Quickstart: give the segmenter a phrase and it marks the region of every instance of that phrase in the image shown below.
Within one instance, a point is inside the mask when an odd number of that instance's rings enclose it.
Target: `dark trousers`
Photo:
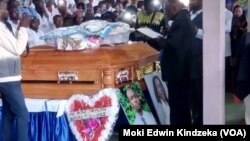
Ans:
[[[172,125],[181,124],[185,125],[189,125],[192,123],[191,120],[191,115],[189,99],[189,86],[190,82],[186,80],[181,81],[173,82],[169,81],[166,83],[168,87],[169,95],[170,113],[170,124]]]
[[[202,55],[199,55],[195,57],[194,62],[195,65],[193,66],[195,74],[195,75],[194,79],[193,77],[190,85],[190,102],[192,119],[192,123],[195,125],[202,125],[203,123],[203,59]]]
[[[202,84],[203,79],[201,78],[197,78],[193,80],[192,79],[190,90],[190,101],[192,120],[192,124],[197,125],[203,125],[203,82]]]
[[[13,141],[11,140],[20,141],[28,141],[28,112],[25,103],[21,88],[21,83],[20,81],[16,81],[14,82],[10,82],[0,83],[0,92],[2,97],[3,105],[3,141]],[[14,123],[15,122],[16,122],[17,134],[16,139],[11,138],[13,134],[12,134]]]
[[[226,57],[225,60],[225,91],[227,92],[231,92],[232,88],[232,74],[230,60],[231,57]]]

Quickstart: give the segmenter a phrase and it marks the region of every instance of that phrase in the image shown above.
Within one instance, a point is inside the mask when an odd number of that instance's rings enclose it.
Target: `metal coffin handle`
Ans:
[[[69,81],[67,82],[72,83],[72,81],[77,81],[79,79],[78,74],[79,76],[79,72],[77,71],[59,71],[58,74],[58,83],[62,82],[63,81]]]

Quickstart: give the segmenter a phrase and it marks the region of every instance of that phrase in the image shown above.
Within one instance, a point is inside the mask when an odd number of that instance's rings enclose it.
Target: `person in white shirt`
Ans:
[[[129,87],[126,91],[126,95],[130,102],[131,107],[135,109],[136,111],[135,119],[134,121],[134,125],[155,125],[157,124],[153,115],[151,111],[147,111],[143,110],[141,102],[141,97],[137,94],[136,93],[133,89]]]
[[[190,0],[189,8],[190,10],[191,20],[196,31],[196,35],[194,47],[194,55],[195,53],[194,63],[193,67],[196,75],[191,82],[190,85],[192,88],[190,94],[191,96],[190,101],[192,117],[192,123],[202,125],[203,123],[203,14],[202,5],[203,1],[201,0]]]
[[[36,12],[38,13],[37,17],[38,17],[40,22],[39,29],[39,30],[44,32],[45,33],[49,32],[50,31],[54,28],[53,25],[53,16],[51,19],[50,15],[51,16],[47,11],[43,0],[35,0],[34,3]]]
[[[232,26],[233,13],[229,10],[226,7],[225,9],[225,92],[230,91],[231,83],[232,83],[231,68],[231,39],[230,34]]]
[[[44,33],[42,31],[38,30],[40,22],[39,23],[39,19],[35,18],[33,18],[32,20],[31,18],[30,25],[30,29],[28,31],[29,38],[28,39],[29,47],[31,48],[35,46],[44,45],[46,45],[46,42],[44,40],[40,39],[40,36],[44,35]]]
[[[7,16],[8,16],[7,5],[6,1],[0,0],[0,60],[0,93],[2,98],[3,108],[3,116],[2,120],[3,126],[2,133],[4,141],[9,141],[13,140],[18,141],[28,141],[28,122],[29,116],[28,111],[25,104],[24,97],[22,92],[21,83],[21,61],[20,56],[24,51],[26,47],[28,38],[27,29],[29,25],[30,21],[30,16],[23,16],[21,20],[17,29],[17,34],[15,37],[13,34],[7,27],[4,22]],[[16,124],[17,134],[16,139],[13,139],[13,135],[12,130],[13,132],[14,123]]]
[[[225,37],[225,57],[227,57],[231,56],[231,41],[230,34],[232,25],[233,13],[227,9],[225,7],[225,34],[226,32]]]
[[[55,27],[53,21],[53,17],[56,15],[60,14],[57,8],[56,9],[53,3],[53,0],[48,0],[46,3],[46,12],[48,13],[49,17],[49,24],[51,28],[51,29],[55,29]]]

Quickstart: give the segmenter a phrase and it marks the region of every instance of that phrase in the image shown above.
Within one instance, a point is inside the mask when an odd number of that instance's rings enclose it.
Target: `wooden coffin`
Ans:
[[[111,47],[112,46],[105,46],[95,49],[90,49],[79,51],[73,51],[69,52],[65,51],[55,51],[54,48],[47,46],[32,48],[28,56],[24,55],[22,57],[22,86],[25,97],[30,98],[68,98],[72,95],[81,93],[88,94],[92,94],[97,92],[101,89],[109,87],[119,87],[135,81],[143,80],[143,75],[153,72],[156,69],[155,64],[159,57],[159,52],[154,49],[147,44],[137,42],[139,43],[126,44],[122,44]]]

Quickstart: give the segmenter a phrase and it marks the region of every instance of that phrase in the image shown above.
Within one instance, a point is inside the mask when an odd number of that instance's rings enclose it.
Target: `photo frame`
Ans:
[[[144,78],[152,100],[154,106],[158,117],[161,125],[170,125],[170,109],[168,99],[168,89],[166,83],[162,80],[161,73],[162,72],[154,72],[154,73],[146,75]]]
[[[120,88],[120,91],[118,95],[120,103],[126,116],[128,120],[130,125],[156,125],[157,123],[152,113],[148,103],[146,100],[145,96],[138,82],[134,82],[132,83],[127,85]]]

